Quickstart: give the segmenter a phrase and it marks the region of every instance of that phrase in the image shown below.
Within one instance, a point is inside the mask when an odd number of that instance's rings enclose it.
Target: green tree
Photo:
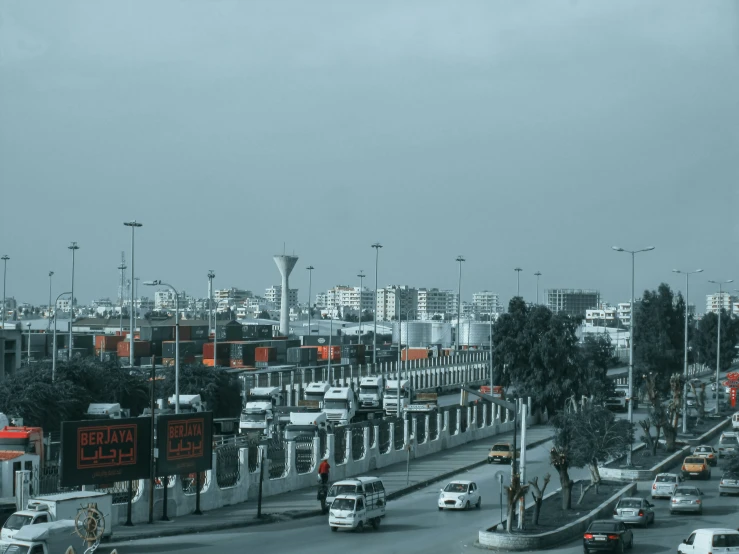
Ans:
[[[670,388],[669,380],[672,373],[682,367],[684,347],[684,321],[685,305],[681,294],[675,296],[667,284],[662,283],[656,291],[644,291],[641,302],[637,303],[634,310],[635,327],[634,334],[634,356],[636,368],[641,375],[650,374],[654,376],[656,389],[659,393],[657,397],[666,396]]]
[[[694,341],[698,362],[706,365],[715,371],[716,367],[716,355],[718,315],[714,313],[708,313],[697,323],[694,335]],[[731,367],[733,360],[736,355],[735,347],[739,339],[739,319],[730,316],[726,311],[722,310],[721,319],[721,335],[720,370],[725,371]]]
[[[563,407],[567,398],[574,394],[583,394],[587,392],[585,384],[578,382],[578,350],[576,333],[577,321],[563,314],[554,314],[544,306],[527,307],[521,298],[516,297],[511,300],[508,313],[501,316],[493,327],[494,361],[496,368],[496,380],[504,386],[513,385],[519,395],[530,396],[538,406],[547,408],[550,414]]]
[[[271,319],[271,317],[268,311],[267,310],[263,310],[258,314],[257,319]]]
[[[614,356],[615,350],[611,342],[610,335],[597,335],[586,335],[579,349],[578,382],[582,385],[581,390],[596,403],[601,403],[607,398],[613,395],[614,389],[614,381],[607,376],[608,368],[616,367],[617,361]]]

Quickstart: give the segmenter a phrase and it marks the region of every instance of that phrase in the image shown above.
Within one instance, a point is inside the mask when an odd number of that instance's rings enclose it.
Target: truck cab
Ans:
[[[376,376],[374,377],[365,377],[360,380],[359,393],[359,405],[360,409],[374,409],[383,408],[384,379],[380,376]]]
[[[331,388],[330,383],[323,381],[321,382],[311,382],[305,387],[304,396],[305,401],[317,402],[319,410],[323,408],[323,403],[326,392]]]
[[[82,547],[82,540],[75,531],[75,525],[73,520],[63,520],[54,522],[42,523],[22,527],[12,539],[0,540],[0,551],[9,554],[60,554],[67,551],[68,547],[73,546]]]
[[[400,398],[398,398],[398,380],[388,380],[386,382],[383,401],[383,407],[387,415],[395,415],[398,411],[398,405],[399,401],[401,414],[409,403],[409,380],[400,380]]]
[[[32,509],[17,511],[8,518],[0,530],[0,539],[7,541],[14,538],[17,532],[25,526],[51,522],[53,518],[49,512],[48,507],[44,506],[37,506]]]
[[[333,387],[326,392],[323,405],[323,411],[326,415],[328,420],[335,425],[345,425],[351,422],[357,412],[357,405],[354,390],[348,387]]]
[[[321,430],[326,431],[331,427],[326,414],[322,412],[291,412],[289,422],[286,426],[284,436],[285,440],[294,440],[302,436],[315,437]]]
[[[257,387],[250,390],[248,395],[246,404],[241,414],[239,426],[241,432],[246,434],[265,435],[269,433],[269,428],[274,418],[274,407],[282,405],[282,395],[279,387]]]
[[[108,404],[104,403],[93,403],[88,405],[88,409],[85,415],[85,419],[121,419],[129,416],[129,411],[121,408],[120,404],[116,403],[112,403]]]
[[[205,411],[205,406],[201,399],[201,397],[198,393],[197,395],[179,395],[179,405],[181,414],[202,412]],[[176,404],[176,396],[172,395],[168,400],[169,405],[175,408]]]
[[[431,413],[437,410],[438,406],[438,395],[435,393],[417,393],[412,403],[406,406],[405,411],[409,413]]]

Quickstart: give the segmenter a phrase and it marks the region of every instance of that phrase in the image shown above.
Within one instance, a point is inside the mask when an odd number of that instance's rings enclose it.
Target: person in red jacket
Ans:
[[[321,481],[324,485],[328,483],[330,466],[327,460],[328,459],[324,459],[319,466],[318,471]]]

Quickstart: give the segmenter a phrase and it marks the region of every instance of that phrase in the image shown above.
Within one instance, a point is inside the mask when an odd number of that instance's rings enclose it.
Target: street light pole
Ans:
[[[70,294],[71,296],[71,292],[63,292],[57,296],[54,306],[54,317],[53,340],[52,365],[52,381],[56,380],[55,379],[56,370],[57,350],[57,342],[56,338],[57,332],[57,315],[58,311],[56,307],[60,298],[65,295]]]
[[[720,342],[721,336],[721,318],[723,310],[722,304],[723,298],[722,288],[723,284],[728,284],[733,282],[733,278],[728,280],[722,281],[709,280],[710,283],[719,285],[718,317],[717,334],[716,378],[715,382],[716,406],[716,413],[718,416],[720,401],[719,395],[720,387],[719,389],[720,353],[721,346]]]
[[[635,270],[635,254],[654,250],[654,245],[640,250],[630,251],[613,245],[612,249],[618,252],[626,252],[631,254],[632,258],[631,301],[630,307],[631,311],[630,338],[630,349],[628,379],[628,420],[630,425],[633,426],[633,380],[634,358],[634,342],[635,316],[635,282],[634,278]],[[627,466],[632,466],[632,458],[633,444],[630,442],[627,454]]]
[[[129,356],[129,364],[132,368],[135,362],[134,361],[135,347],[134,336],[135,320],[134,322],[135,296],[135,229],[143,226],[142,223],[132,220],[133,221],[124,222],[123,225],[131,228],[131,298],[129,324],[130,325],[129,334],[130,349]]]
[[[377,365],[377,317],[378,315],[377,310],[378,280],[379,251],[383,246],[378,242],[371,245],[376,251],[375,276],[375,288],[374,311],[373,351],[373,365]]]
[[[312,307],[311,301],[312,287],[312,272],[315,268],[311,265],[306,268],[309,273],[309,292],[308,297],[309,295],[308,302],[308,336],[311,337],[311,329]]]
[[[72,265],[71,288],[70,311],[69,334],[68,356],[68,360],[70,363],[72,359],[73,339],[72,331],[74,319],[74,287],[75,265],[75,253],[79,248],[76,242],[72,242],[68,248],[72,253]]]
[[[27,348],[27,360],[26,367],[30,366],[31,348],[31,324],[29,321],[27,324],[28,333]]]
[[[685,284],[686,288],[685,299],[684,338],[684,380],[682,406],[682,432],[687,434],[687,394],[688,372],[688,310],[689,288],[689,276],[692,274],[699,273],[703,271],[701,268],[693,271],[682,271],[677,269],[673,269],[673,273],[684,274],[685,276]]]
[[[363,291],[363,280],[365,275],[361,269],[360,272],[357,276],[360,278],[359,303],[359,326],[358,341],[358,345],[361,344],[362,328],[362,317],[363,313],[362,309]]]
[[[213,315],[212,311],[213,297],[213,279],[215,278],[215,274],[213,270],[209,270],[207,275],[209,282],[208,301],[208,318],[209,332],[213,325]],[[215,360],[215,353],[214,358]]]
[[[462,263],[466,261],[462,255],[460,255],[455,259],[459,264],[458,291],[458,317],[457,321],[456,346],[455,350],[459,352],[461,344],[460,340],[461,336],[461,302],[462,304],[461,295],[462,269]]]
[[[49,278],[49,304],[47,316],[47,333],[50,329],[51,321],[51,307],[52,285],[52,277],[54,274],[54,272],[50,270],[48,274]]]
[[[4,329],[7,308],[6,299],[6,285],[7,265],[7,261],[11,258],[7,255],[3,255],[0,259],[2,259],[4,263],[3,282],[3,295],[2,318],[2,328]]]
[[[522,270],[522,268],[518,267],[517,267],[513,269],[515,270],[517,274],[517,296],[520,297],[520,273]]]
[[[179,347],[180,339],[180,330],[179,315],[180,311],[179,300],[179,293],[173,286],[160,280],[156,280],[152,281],[145,281],[144,284],[148,286],[163,286],[169,288],[175,295],[175,304],[176,308],[175,321],[175,404],[176,402],[175,411],[176,415],[180,413],[179,373],[180,373]]]
[[[536,303],[538,306],[539,302],[539,279],[542,274],[539,270],[533,274],[535,275],[537,279],[536,284]]]

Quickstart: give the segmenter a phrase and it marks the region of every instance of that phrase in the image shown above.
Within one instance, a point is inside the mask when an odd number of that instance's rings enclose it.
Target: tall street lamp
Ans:
[[[312,307],[311,301],[312,287],[312,272],[315,268],[311,265],[306,268],[309,273],[309,289],[308,287],[309,292],[308,297],[309,295],[308,302],[308,332],[309,338],[311,335],[311,329]]]
[[[376,251],[375,276],[375,288],[374,311],[374,320],[373,343],[373,364],[377,365],[377,326],[378,308],[377,304],[378,286],[378,273],[379,255],[379,251],[383,246],[378,242],[371,245]]]
[[[542,274],[539,270],[533,274],[537,277],[536,284],[536,303],[538,306],[539,302],[539,279]]]
[[[363,297],[363,280],[365,277],[365,275],[361,269],[360,273],[356,276],[360,278],[359,303],[359,324],[358,341],[358,345],[361,344],[362,328],[362,318],[363,312],[362,307],[363,301],[362,303]]]
[[[457,352],[460,348],[461,322],[461,302],[462,304],[461,295],[462,269],[462,263],[466,261],[462,255],[460,255],[455,259],[459,264],[458,291],[458,316],[457,323],[456,344],[456,348]]]
[[[72,331],[74,319],[74,287],[75,265],[75,253],[79,248],[76,242],[71,242],[70,246],[68,246],[72,253],[72,265],[71,288],[70,311],[69,334],[68,357],[68,361],[72,361],[73,337]]]
[[[728,280],[722,281],[709,280],[709,283],[715,284],[719,286],[718,316],[717,335],[717,354],[716,365],[717,363],[716,372],[715,389],[716,397],[716,413],[718,416],[719,410],[719,403],[720,405],[719,394],[720,389],[719,387],[720,357],[720,352],[721,344],[720,346],[721,328],[721,318],[723,311],[722,302],[723,304],[723,299],[722,286],[733,282],[733,278]]]
[[[635,318],[634,292],[634,277],[635,255],[637,253],[654,250],[655,246],[650,246],[643,249],[633,251],[624,249],[613,245],[612,249],[618,252],[626,252],[631,254],[632,260],[631,301],[630,308],[631,312],[630,325],[630,342],[628,381],[628,418],[629,424],[633,426],[633,380],[634,358],[634,340]],[[629,448],[627,454],[627,466],[632,466],[632,456],[633,444],[629,444]]]
[[[57,296],[54,306],[54,317],[53,340],[52,365],[52,381],[56,380],[55,379],[56,370],[57,350],[57,316],[58,310],[56,307],[61,297],[69,294],[70,295],[73,293],[69,292],[63,292]]]
[[[689,277],[690,275],[703,272],[703,269],[697,269],[693,271],[682,271],[677,269],[673,269],[673,273],[684,274],[685,276],[685,305],[684,338],[684,380],[683,393],[682,410],[683,414],[682,421],[682,432],[687,434],[687,393],[688,371],[688,310],[689,288]]]
[[[32,324],[29,322],[25,325],[27,325],[28,332],[27,349],[27,361],[26,365],[30,367],[31,353],[31,328]]]
[[[130,328],[129,333],[130,350],[129,355],[129,364],[132,368],[134,365],[134,356],[135,350],[134,335],[135,323],[134,318],[135,300],[136,302],[135,293],[135,232],[136,228],[142,227],[142,223],[132,220],[133,221],[123,222],[124,226],[131,228],[131,299],[129,323]]]
[[[49,277],[49,302],[47,316],[47,333],[50,329],[51,319],[51,306],[52,284],[52,278],[54,274],[54,271],[49,271],[48,275]]]
[[[6,297],[6,285],[7,265],[7,261],[11,258],[7,255],[3,255],[0,259],[4,262],[3,281],[3,295],[2,318],[2,328],[4,329],[7,308]]]
[[[174,413],[179,414],[180,410],[179,376],[180,368],[179,354],[180,330],[179,316],[180,312],[179,303],[179,295],[177,290],[172,285],[165,283],[160,280],[156,280],[152,281],[145,281],[144,284],[148,286],[161,286],[169,288],[175,294],[175,307],[176,311],[175,318],[175,400],[176,404]]]
[[[213,317],[212,309],[213,299],[213,279],[215,278],[215,274],[213,270],[209,270],[207,276],[209,281],[208,298],[208,318],[209,332],[213,325],[212,319]]]
[[[515,270],[517,274],[517,296],[521,297],[520,296],[520,273],[522,270],[522,268],[518,267],[517,267],[513,269]]]

